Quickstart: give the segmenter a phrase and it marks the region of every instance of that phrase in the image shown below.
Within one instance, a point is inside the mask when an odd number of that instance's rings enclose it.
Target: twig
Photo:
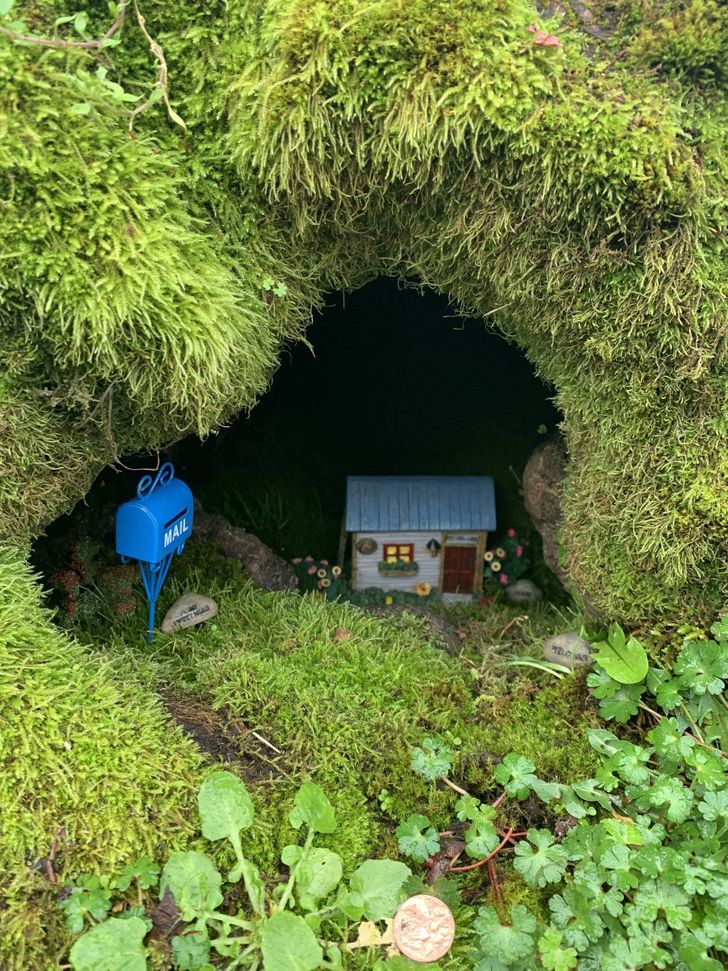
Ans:
[[[473,870],[489,863],[505,846],[510,839],[513,833],[513,829],[510,828],[502,840],[498,847],[491,852],[487,857],[473,864],[457,867],[451,867],[449,872],[464,872]]]
[[[489,877],[496,898],[496,902],[502,920],[503,902],[503,897],[497,877],[497,873],[492,859],[488,861],[487,867]]]
[[[136,1],[134,0],[134,9],[139,27],[145,38],[153,55],[159,64],[159,70],[152,94],[146,101],[130,111],[129,129],[131,133],[135,117],[161,98],[164,102],[168,115],[172,120],[183,128],[187,127],[184,121],[174,110],[171,106],[168,95],[168,69],[163,49],[159,44],[149,33],[146,27],[146,23]],[[161,91],[160,95],[155,97],[155,91]]]
[[[276,747],[266,739],[262,735],[255,731],[251,729],[250,732],[253,736],[277,754],[281,755],[285,754],[281,750]]]
[[[465,790],[454,783],[445,776],[443,776],[440,781],[444,782],[448,786],[461,795],[466,796],[471,795]]]
[[[510,620],[501,631],[499,635],[499,639],[502,639],[506,632],[515,624],[528,619],[528,615],[518,615]]]

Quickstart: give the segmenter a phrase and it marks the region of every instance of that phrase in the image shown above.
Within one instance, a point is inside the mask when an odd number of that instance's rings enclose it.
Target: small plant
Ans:
[[[399,559],[395,561],[379,561],[378,566],[379,572],[385,575],[390,574],[415,575],[419,570],[419,564],[415,561],[411,561]]]
[[[342,859],[333,851],[313,845],[317,835],[334,833],[336,821],[332,804],[316,783],[303,783],[296,795],[288,821],[303,834],[303,842],[285,846],[280,858],[288,870],[288,879],[269,890],[257,866],[243,855],[241,832],[253,825],[254,807],[245,785],[229,771],[216,771],[206,779],[197,797],[202,833],[210,842],[227,841],[235,854],[235,864],[224,878],[208,855],[193,849],[172,854],[161,869],[146,856],[113,877],[86,876],[80,879],[62,903],[69,929],[80,936],[71,949],[68,960],[75,971],[145,971],[147,964],[145,939],[152,927],[146,911],[155,895],[177,914],[170,946],[171,964],[183,971],[210,970],[212,961],[227,968],[261,968],[265,971],[313,971],[318,968],[342,966],[339,943],[347,940],[349,922],[390,919],[406,895],[404,888],[412,873],[404,863],[388,860],[366,860],[343,885]],[[231,914],[224,903],[223,885],[242,882],[248,906]]]
[[[340,566],[331,564],[327,559],[315,559],[312,555],[304,557],[296,557],[291,561],[298,580],[298,590],[302,593],[319,593],[325,600],[332,601],[346,595],[347,585]]]
[[[485,567],[485,581],[491,581],[501,585],[512,583],[524,576],[528,571],[530,566],[529,549],[528,541],[518,536],[515,529],[509,528],[496,546],[489,549],[484,553]]]

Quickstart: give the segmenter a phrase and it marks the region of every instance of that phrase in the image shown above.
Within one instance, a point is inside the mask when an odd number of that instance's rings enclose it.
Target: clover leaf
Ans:
[[[491,955],[508,967],[516,966],[523,967],[525,962],[532,954],[535,946],[534,935],[536,928],[536,920],[523,905],[515,904],[511,911],[511,924],[502,924],[497,912],[493,907],[481,907],[474,923],[475,930],[479,937],[480,957]]]
[[[664,717],[652,730],[647,733],[647,739],[651,742],[660,758],[672,763],[677,763],[686,758],[695,744],[694,740],[683,734],[676,719],[672,717]]]
[[[676,885],[663,880],[651,880],[641,884],[634,894],[633,903],[630,908],[630,914],[641,922],[652,923],[657,920],[658,916],[663,917],[669,926],[678,930],[685,928],[691,920],[691,911],[689,906],[690,896]]]
[[[542,966],[550,971],[569,971],[577,966],[577,953],[575,949],[563,946],[563,937],[562,932],[555,928],[549,927],[537,942]]]
[[[492,820],[488,814],[481,812],[473,821],[464,834],[466,852],[472,859],[481,859],[487,856],[495,850],[500,841]]]
[[[661,775],[650,789],[646,793],[646,797],[649,804],[657,807],[666,806],[665,815],[672,822],[683,822],[688,818],[694,799],[693,792],[687,788],[677,779]]]
[[[115,882],[116,889],[126,891],[134,880],[141,889],[148,889],[157,884],[160,872],[160,866],[147,856],[142,856],[134,862],[125,866],[122,870]]]
[[[127,919],[112,918],[96,925],[76,941],[70,951],[69,958],[73,971],[147,971],[146,953],[143,942],[147,932],[147,923],[138,917],[131,917]]]
[[[678,675],[681,686],[688,688],[697,694],[709,693],[715,695],[721,694],[725,688],[724,681],[728,679],[728,646],[718,644],[713,641],[689,642],[679,654],[674,663],[674,673]]]
[[[527,834],[527,841],[522,841],[517,845],[515,851],[514,868],[524,879],[529,886],[542,888],[548,884],[558,882],[566,870],[568,852],[560,845],[556,844],[551,832],[544,829],[528,829]]]
[[[412,858],[415,862],[422,863],[440,849],[440,841],[437,831],[431,826],[428,818],[417,814],[413,814],[397,827],[396,832],[398,839],[398,846],[401,853]]]
[[[704,818],[710,821],[720,820],[728,817],[728,790],[723,789],[719,791],[709,791],[704,794],[698,807]]]

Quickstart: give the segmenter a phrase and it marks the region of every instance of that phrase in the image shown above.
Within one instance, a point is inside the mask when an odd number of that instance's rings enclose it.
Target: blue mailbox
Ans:
[[[167,574],[173,555],[181,553],[192,531],[194,508],[193,496],[188,486],[176,478],[172,464],[168,462],[162,465],[155,477],[146,474],[137,485],[137,498],[122,504],[116,512],[116,550],[125,562],[137,560],[149,603],[148,641],[153,631],[156,601]]]

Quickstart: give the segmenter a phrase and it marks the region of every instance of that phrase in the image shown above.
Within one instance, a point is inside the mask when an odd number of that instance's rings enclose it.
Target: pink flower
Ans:
[[[508,583],[508,577],[505,573],[501,573],[500,578],[500,582],[504,585]]]
[[[302,562],[302,558],[300,557],[295,557],[297,558],[293,558],[291,562],[294,564],[299,564]]]
[[[507,531],[507,536],[513,538],[511,537],[515,537],[516,533],[515,529],[510,527]]]
[[[304,562],[313,562],[313,557],[310,555],[309,555],[304,558]]]
[[[307,573],[310,575],[315,575],[317,571],[315,566],[313,566],[308,568]]]
[[[320,579],[317,583],[317,585],[318,589],[322,589],[322,582]]]
[[[327,566],[329,565],[329,561],[325,559],[323,559],[318,562],[322,565]]]
[[[517,557],[521,557],[523,554],[523,547],[519,544],[516,548],[516,553]]]

